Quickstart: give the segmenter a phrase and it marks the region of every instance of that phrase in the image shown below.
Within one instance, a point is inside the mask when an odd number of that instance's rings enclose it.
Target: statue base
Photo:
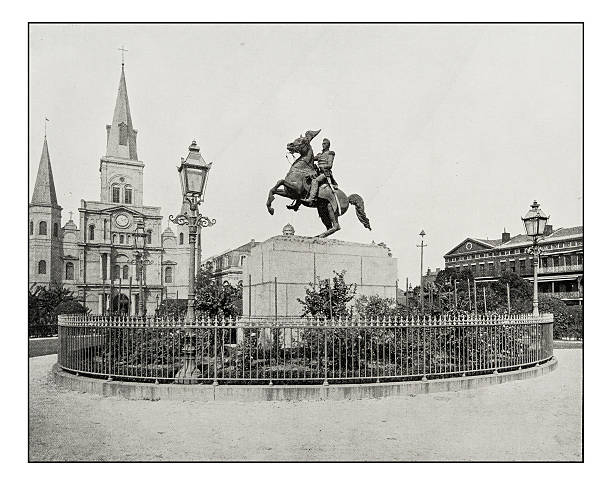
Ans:
[[[284,235],[270,238],[253,248],[243,270],[243,316],[302,316],[303,308],[297,299],[304,299],[308,285],[319,285],[317,281],[333,277],[335,272],[345,271],[345,282],[357,284],[356,297],[363,295],[378,295],[385,298],[396,299],[397,267],[397,258],[391,257],[387,248],[373,244],[358,243],[331,239],[307,237],[291,235]]]

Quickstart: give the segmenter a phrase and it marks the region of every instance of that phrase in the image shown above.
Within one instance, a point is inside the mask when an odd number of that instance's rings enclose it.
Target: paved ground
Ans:
[[[41,461],[84,460],[88,461],[231,460],[562,460],[581,461],[581,402],[582,349],[555,350],[559,363],[557,370],[539,378],[509,383],[477,390],[383,399],[339,402],[219,403],[129,401],[119,398],[106,398],[59,389],[51,380],[50,369],[56,358],[55,354],[30,359],[30,460]]]

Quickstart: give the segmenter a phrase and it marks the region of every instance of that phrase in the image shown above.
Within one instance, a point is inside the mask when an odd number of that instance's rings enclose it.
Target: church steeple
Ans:
[[[137,132],[133,127],[127,91],[124,68],[124,64],[122,63],[120,80],[116,102],[114,111],[112,124],[106,126],[107,130],[107,145],[106,156],[138,161],[136,140]]]
[[[45,136],[35,184],[31,201],[31,205],[49,206],[54,208],[58,207],[54,182],[46,136]]]

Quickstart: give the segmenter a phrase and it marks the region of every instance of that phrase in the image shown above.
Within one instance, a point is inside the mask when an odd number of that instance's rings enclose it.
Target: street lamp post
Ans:
[[[144,272],[143,269],[145,265],[153,264],[151,260],[145,259],[146,243],[147,234],[144,227],[144,221],[138,221],[137,224],[136,231],[132,234],[134,238],[135,255],[135,259],[129,262],[136,266],[137,276],[139,286],[138,299],[138,305],[137,312],[138,316],[144,316],[144,299],[143,276]]]
[[[187,225],[189,229],[189,236],[190,256],[188,274],[188,294],[186,322],[189,326],[195,322],[195,284],[196,244],[199,228],[215,225],[216,221],[200,214],[198,209],[205,191],[208,176],[212,163],[207,163],[200,153],[200,149],[195,140],[190,144],[187,158],[182,160],[178,170],[181,183],[183,199],[189,205],[189,210],[182,214],[169,217],[170,221],[179,225]],[[197,379],[201,374],[195,363],[195,348],[193,344],[193,331],[188,328],[186,344],[184,348],[184,355],[183,364],[176,376],[176,383],[190,384],[197,383]]]
[[[533,239],[533,245],[530,251],[533,255],[533,283],[534,287],[533,302],[533,316],[539,316],[538,297],[538,279],[539,259],[541,250],[538,245],[538,238],[544,235],[546,224],[550,216],[546,216],[540,208],[538,203],[534,200],[530,210],[527,213],[522,219],[524,223],[527,235]]]
[[[428,246],[424,244],[424,237],[426,234],[424,230],[422,230],[419,235],[420,235],[422,239],[420,244],[416,246],[420,248],[420,292],[419,290],[420,302],[421,314],[424,314],[424,298],[423,275],[423,248]]]

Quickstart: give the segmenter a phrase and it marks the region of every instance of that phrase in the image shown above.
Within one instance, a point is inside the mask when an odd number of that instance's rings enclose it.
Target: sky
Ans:
[[[398,261],[400,287],[407,277],[413,285],[419,281],[419,231],[425,229],[424,267],[444,267],[443,255],[467,237],[499,238],[504,228],[514,235],[524,231],[521,219],[536,198],[555,228],[582,225],[582,36],[581,25],[427,25],[54,25],[29,25],[29,198],[33,189],[44,137],[44,117],[48,118],[47,135],[58,200],[63,209],[63,224],[77,211],[81,200],[100,200],[99,160],[106,153],[106,124],[111,123],[121,68],[121,46],[125,45],[125,73],[134,128],[138,130],[138,156],[144,163],[144,204],[161,207],[164,218],[179,211],[181,194],[176,168],[192,140],[196,139],[206,160],[214,162],[201,212],[218,222],[202,232],[204,258],[255,239],[261,241],[281,233],[283,225],[291,223],[299,235],[313,236],[325,230],[315,211],[304,207],[296,213],[285,209],[290,200],[276,197],[274,217],[267,213],[265,204],[269,188],[289,171],[285,145],[307,130],[322,129],[312,146],[318,153],[323,137],[329,138],[336,154],[333,173],[345,193],[362,195],[372,227],[371,233],[358,222],[352,207],[340,220],[342,230],[331,237],[354,242],[385,242]]]

